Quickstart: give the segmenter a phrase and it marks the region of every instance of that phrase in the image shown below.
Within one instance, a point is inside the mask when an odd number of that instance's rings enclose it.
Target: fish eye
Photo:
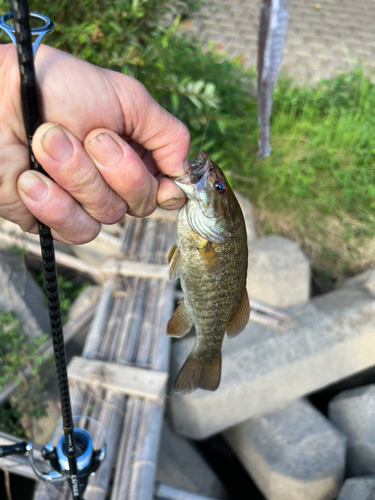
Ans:
[[[222,195],[226,193],[227,188],[225,183],[221,181],[215,181],[214,185],[215,189],[218,193]]]

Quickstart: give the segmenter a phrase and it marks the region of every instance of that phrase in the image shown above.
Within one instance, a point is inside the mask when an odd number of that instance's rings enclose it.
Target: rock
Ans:
[[[347,467],[347,474],[350,476],[357,476],[375,474],[375,385],[367,385],[367,386],[345,391],[341,393],[332,400],[329,405],[329,417],[336,427],[342,431],[348,438]]]
[[[345,437],[330,424],[311,404],[304,400],[297,400],[286,407],[257,419],[250,420],[234,427],[223,434],[225,438],[257,485],[268,500],[330,500],[336,498],[342,483],[345,465]]]
[[[305,302],[309,299],[310,293],[310,265],[309,260],[296,243],[278,236],[269,236],[252,241],[249,246],[249,257],[247,283],[249,294],[252,298],[259,300],[278,307],[288,307]]]
[[[198,390],[191,394],[183,396],[170,391],[169,411],[173,425],[177,432],[193,439],[202,439],[249,419],[260,416],[292,401],[375,365],[375,299],[360,282],[354,287],[341,289],[315,298],[305,305],[296,306],[288,311],[294,315],[294,322],[284,324],[284,331],[276,331],[264,325],[249,323],[243,332],[234,339],[225,338],[223,344],[222,378],[219,388],[214,392]],[[173,342],[171,362],[171,383],[173,383],[178,372],[194,345],[194,338],[188,337]]]
[[[256,239],[257,235],[256,224],[255,219],[250,201],[244,196],[237,192],[235,194],[239,203],[244,216],[246,226],[247,236],[248,243],[249,243]]]
[[[375,496],[375,477],[368,476],[366,477],[362,477],[347,479],[344,484],[340,492],[340,494],[337,500],[374,500]]]
[[[173,433],[165,423],[163,429],[156,475],[156,481],[199,495],[211,497],[218,500],[227,498],[227,492],[220,480],[194,447],[189,441]]]
[[[50,325],[48,311],[46,306],[45,297],[42,291],[28,271],[22,258],[15,253],[9,250],[2,250],[0,253],[0,309],[7,311],[13,311],[21,323],[23,331],[30,338],[34,338],[50,331]]]
[[[366,281],[365,286],[375,297],[375,270],[371,270],[371,272],[369,275],[368,279]]]

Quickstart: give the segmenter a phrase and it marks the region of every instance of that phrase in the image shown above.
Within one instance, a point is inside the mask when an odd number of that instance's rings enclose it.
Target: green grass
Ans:
[[[375,87],[360,68],[349,73],[340,75],[329,81],[321,81],[316,88],[296,87],[285,77],[281,77],[275,90],[271,137],[272,153],[268,159],[256,159],[253,154],[256,149],[256,137],[252,138],[251,156],[240,165],[234,163],[230,168],[233,185],[250,196],[257,208],[260,226],[264,233],[276,232],[299,241],[313,258],[313,265],[323,273],[340,278],[363,269],[375,260],[373,244],[375,235]],[[240,175],[249,177],[249,185],[235,178]]]
[[[45,383],[38,375],[44,358],[37,352],[47,339],[46,335],[31,340],[27,338],[21,327],[20,323],[13,312],[0,311],[0,392],[10,383],[15,382],[19,384],[17,391],[12,397],[12,406],[8,402],[0,406],[0,431],[8,432],[18,436],[25,437],[25,433],[21,423],[22,415],[26,414],[37,418],[45,415],[45,410],[41,400],[42,390]],[[31,368],[30,379],[26,380],[21,370],[27,367]]]
[[[68,321],[68,315],[70,306],[73,301],[90,285],[90,281],[85,281],[81,284],[77,284],[75,280],[68,279],[60,274],[58,274],[58,286],[60,305],[62,321],[64,323]],[[33,275],[34,278],[45,294],[45,286],[44,275],[43,270],[39,272],[34,272]],[[45,296],[45,304],[47,307],[47,299]]]

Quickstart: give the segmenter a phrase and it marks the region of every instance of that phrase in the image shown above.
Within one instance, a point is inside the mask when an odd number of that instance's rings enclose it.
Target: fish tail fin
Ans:
[[[218,388],[221,376],[221,350],[219,350],[216,356],[207,360],[198,350],[194,349],[187,359],[176,378],[174,389],[176,393],[187,394],[192,392],[199,388],[214,391]]]

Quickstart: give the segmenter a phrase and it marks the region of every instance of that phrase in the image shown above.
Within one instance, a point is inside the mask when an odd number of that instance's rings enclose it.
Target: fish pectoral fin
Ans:
[[[176,379],[174,387],[175,392],[183,394],[187,394],[192,392],[199,388],[206,390],[215,391],[218,387],[220,383],[221,373],[221,351],[218,351],[218,354],[213,359],[207,360],[194,348],[192,352],[181,369]]]
[[[236,336],[242,332],[246,326],[249,320],[250,310],[250,306],[246,286],[245,286],[242,292],[241,296],[240,301],[235,314],[230,322],[227,327],[227,334],[228,338],[232,338]]]
[[[177,247],[176,242],[172,247],[168,254],[168,262],[169,264],[173,256],[177,249]]]
[[[174,244],[168,255],[169,266],[168,277],[168,281],[173,281],[180,278],[182,273],[181,269],[180,260],[180,252],[176,245],[177,244]]]
[[[180,338],[189,332],[193,325],[193,321],[191,319],[186,306],[183,299],[182,299],[177,307],[168,323],[166,332],[168,336],[173,337]]]
[[[208,242],[203,246],[198,248],[199,254],[206,266],[211,277],[215,280],[220,280],[222,277],[222,267],[219,259],[215,251],[210,242]]]

